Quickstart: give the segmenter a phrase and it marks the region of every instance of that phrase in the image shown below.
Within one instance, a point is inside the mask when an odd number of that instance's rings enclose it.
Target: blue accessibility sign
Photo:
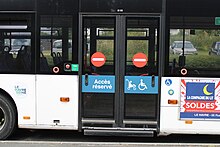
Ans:
[[[155,83],[153,87],[152,84],[152,77],[150,76],[125,76],[124,80],[125,84],[124,85],[124,89],[125,93],[132,93],[149,94],[157,94],[158,92],[158,78],[159,77],[155,76]]]
[[[94,75],[96,76],[92,75],[88,75],[88,80],[86,85],[85,82],[85,75],[83,75],[82,78],[82,92],[100,93],[114,93],[115,91],[115,76],[108,76]]]

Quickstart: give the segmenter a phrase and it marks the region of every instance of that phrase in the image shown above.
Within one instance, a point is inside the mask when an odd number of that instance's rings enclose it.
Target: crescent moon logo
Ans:
[[[211,95],[213,93],[211,92],[210,92],[207,90],[208,84],[206,84],[203,89],[204,94],[207,95]]]

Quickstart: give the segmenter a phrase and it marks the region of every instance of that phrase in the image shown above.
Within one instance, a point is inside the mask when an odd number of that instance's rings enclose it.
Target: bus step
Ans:
[[[84,129],[84,135],[102,136],[123,136],[138,137],[153,137],[155,132],[152,130],[116,130],[118,129],[114,130],[112,129],[108,130],[104,130],[88,129]]]

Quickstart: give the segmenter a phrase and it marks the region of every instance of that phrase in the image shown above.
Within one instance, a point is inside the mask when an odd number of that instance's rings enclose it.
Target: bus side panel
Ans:
[[[160,119],[160,134],[158,135],[178,134],[220,134],[220,119],[196,119],[194,116],[190,119],[182,119],[180,118],[181,100],[181,79],[184,79],[183,78],[177,77],[163,77],[161,81],[161,98]],[[168,104],[168,101],[172,102],[170,101],[172,100],[176,100],[179,102],[176,104]],[[193,78],[197,81],[207,80],[207,78]],[[214,79],[208,78],[208,80],[213,81],[218,80],[220,79]],[[192,78],[184,78],[185,79],[194,79]],[[194,90],[196,89],[191,89]]]
[[[36,116],[35,109],[36,111],[35,104],[35,75],[26,75],[18,74],[20,75],[12,74],[13,75],[6,74],[8,75],[1,74],[0,77],[0,88],[7,92],[13,99],[16,105],[18,113],[18,125],[30,125],[36,124]]]
[[[78,129],[78,76],[72,75],[37,75],[37,83],[36,81],[37,87],[36,91],[37,97],[37,124],[40,129],[41,124],[42,125],[47,126],[51,128],[56,128],[65,129],[66,126],[70,129]]]
[[[192,121],[192,124],[186,122],[188,121],[181,120],[179,118],[179,108],[177,107],[161,107],[160,133],[159,135],[178,134],[218,134],[218,135],[220,134],[220,130],[219,125],[220,127],[220,121],[207,121],[209,120]],[[187,120],[189,121],[191,120]]]

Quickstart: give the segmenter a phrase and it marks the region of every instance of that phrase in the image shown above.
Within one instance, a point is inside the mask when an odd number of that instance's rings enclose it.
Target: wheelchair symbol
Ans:
[[[139,90],[144,91],[142,90],[148,89],[146,85],[143,81],[143,79],[141,79],[139,85],[138,86]]]

